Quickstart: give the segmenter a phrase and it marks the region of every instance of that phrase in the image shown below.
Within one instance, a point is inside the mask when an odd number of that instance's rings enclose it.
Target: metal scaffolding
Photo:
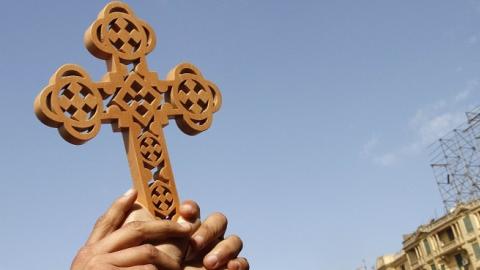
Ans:
[[[434,143],[430,148],[431,166],[446,210],[449,211],[455,207],[458,203],[465,202],[480,198],[480,106],[466,113],[467,121]]]

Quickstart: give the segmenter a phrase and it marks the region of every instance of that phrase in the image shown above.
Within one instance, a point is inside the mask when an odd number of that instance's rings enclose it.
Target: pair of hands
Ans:
[[[136,194],[135,190],[130,190],[115,201],[105,214],[98,219],[84,247],[79,250],[71,266],[71,270],[158,270],[162,269],[175,270],[203,270],[208,269],[249,270],[249,264],[245,258],[237,257],[242,248],[242,240],[236,235],[223,238],[227,225],[227,220],[224,215],[217,213],[211,215],[201,224],[199,218],[200,210],[197,204],[192,201],[184,202],[179,209],[180,218],[178,222],[167,220],[155,220],[146,211],[135,204]],[[181,246],[187,247],[186,251],[178,250]],[[131,215],[134,209],[135,215]],[[137,221],[130,221],[132,218]]]

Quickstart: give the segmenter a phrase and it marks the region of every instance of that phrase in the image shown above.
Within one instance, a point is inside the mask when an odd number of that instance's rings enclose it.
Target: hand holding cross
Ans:
[[[156,41],[153,29],[145,22],[136,17],[127,4],[120,2],[110,2],[100,13],[98,17],[86,31],[84,40],[87,48],[95,57],[106,60],[108,71],[100,82],[93,82],[87,73],[78,65],[68,64],[59,68],[50,79],[49,83],[37,96],[34,106],[37,117],[46,125],[57,128],[64,139],[73,144],[82,144],[96,136],[102,123],[111,123],[114,131],[122,132],[134,186],[138,193],[137,201],[154,216],[161,219],[178,219],[179,200],[162,128],[168,124],[168,120],[173,118],[181,130],[187,134],[194,135],[207,129],[211,126],[213,115],[221,106],[221,95],[217,87],[211,82],[205,79],[197,68],[190,64],[181,64],[172,69],[165,80],[160,80],[155,72],[149,71],[145,56],[154,49]],[[129,71],[129,65],[134,67]]]

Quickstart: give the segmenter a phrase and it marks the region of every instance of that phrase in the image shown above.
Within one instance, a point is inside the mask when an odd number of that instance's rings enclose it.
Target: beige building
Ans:
[[[438,219],[432,221],[428,224],[422,225],[414,232],[403,237],[403,247],[401,251],[394,254],[381,256],[377,259],[376,266],[376,270],[468,270],[480,270],[480,199],[466,204],[460,204],[448,214]]]

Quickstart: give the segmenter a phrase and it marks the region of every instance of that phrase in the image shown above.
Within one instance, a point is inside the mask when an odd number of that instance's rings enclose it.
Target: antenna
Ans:
[[[430,146],[431,152],[430,151],[431,164],[438,188],[440,192],[444,206],[447,212],[454,208],[459,203],[463,203],[480,198],[480,150],[480,112],[480,106],[466,113],[467,121],[438,140]]]

